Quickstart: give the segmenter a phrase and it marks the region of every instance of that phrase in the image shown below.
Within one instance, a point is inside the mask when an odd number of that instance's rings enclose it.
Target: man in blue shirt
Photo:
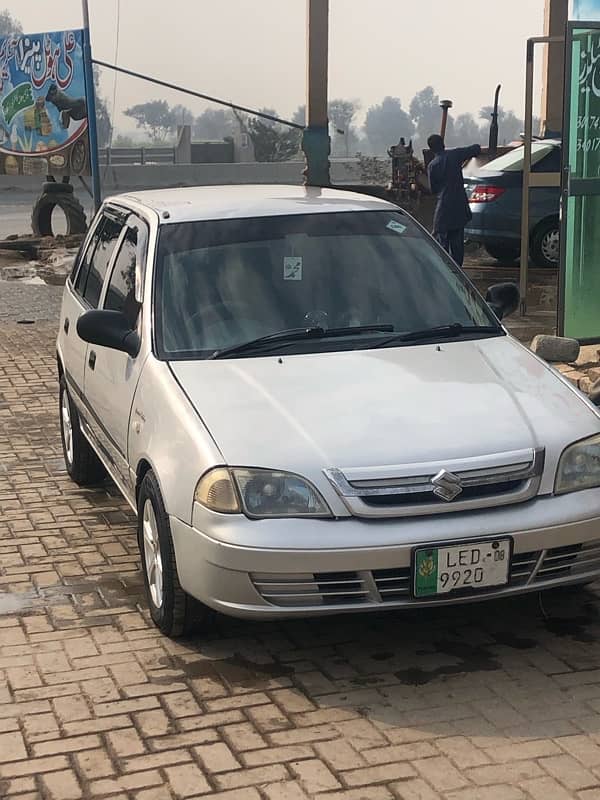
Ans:
[[[458,265],[462,266],[464,258],[464,229],[467,223],[472,218],[464,185],[462,163],[481,154],[481,149],[479,145],[448,150],[445,149],[444,141],[440,135],[434,134],[428,138],[428,147],[435,155],[429,166],[428,173],[431,190],[438,198],[434,218],[433,234],[442,247],[447,251]]]

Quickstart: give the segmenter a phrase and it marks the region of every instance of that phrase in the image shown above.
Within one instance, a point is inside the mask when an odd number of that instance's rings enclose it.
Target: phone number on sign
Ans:
[[[593,128],[600,129],[600,116],[584,115],[586,116],[578,116],[577,127],[580,130],[584,129]]]
[[[582,140],[577,140],[577,152],[595,152],[600,150],[600,137],[591,138]]]

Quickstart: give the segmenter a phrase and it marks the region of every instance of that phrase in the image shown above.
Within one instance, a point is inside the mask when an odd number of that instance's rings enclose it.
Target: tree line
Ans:
[[[432,86],[427,86],[415,95],[406,110],[398,97],[387,96],[379,103],[368,107],[361,123],[356,122],[361,108],[359,101],[337,98],[329,102],[330,130],[333,156],[348,157],[360,152],[367,155],[385,155],[389,147],[404,138],[408,144],[411,139],[417,153],[424,148],[429,134],[440,131],[441,118],[440,99]],[[125,112],[147,136],[150,143],[158,145],[172,141],[178,125],[190,124],[195,140],[221,140],[230,138],[238,127],[248,133],[254,144],[256,158],[260,161],[282,161],[294,158],[300,150],[301,131],[271,121],[224,109],[210,107],[197,116],[183,105],[170,106],[165,100],[157,99],[129,107]],[[492,107],[482,107],[476,117],[471,113],[462,113],[457,116],[449,115],[446,136],[448,147],[475,143],[486,144],[488,140]],[[499,144],[507,144],[518,139],[525,124],[512,112],[499,107]],[[305,106],[299,106],[290,120],[303,126],[305,122]],[[275,109],[263,107],[262,112],[277,116]],[[124,147],[130,141],[121,137],[116,143]]]

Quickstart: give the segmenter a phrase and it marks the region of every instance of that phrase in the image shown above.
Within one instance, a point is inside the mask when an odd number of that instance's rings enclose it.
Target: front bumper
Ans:
[[[334,520],[286,520],[252,521],[240,516],[215,515],[195,506],[193,527],[175,518],[170,519],[181,586],[190,594],[217,611],[237,617],[274,618],[432,606],[488,599],[592,580],[600,577],[600,490],[591,490],[558,497],[547,497],[507,508],[416,519],[366,521],[353,518]],[[415,546],[498,538],[508,536],[514,541],[509,583],[504,587],[425,600],[412,597],[411,559]]]

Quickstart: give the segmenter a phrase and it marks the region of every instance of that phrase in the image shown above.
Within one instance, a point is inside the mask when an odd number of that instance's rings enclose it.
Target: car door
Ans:
[[[126,493],[130,495],[132,489],[127,457],[129,423],[133,398],[142,366],[142,352],[135,358],[125,353],[101,346],[89,344],[85,368],[85,387],[86,399],[91,411],[91,421],[94,437],[112,469],[114,477]],[[141,286],[147,250],[148,230],[146,223],[133,214],[128,219],[119,238],[110,266],[101,300],[101,307],[107,310],[120,311],[125,314],[132,328],[141,336],[141,320],[143,309],[136,297],[142,297]]]
[[[99,286],[101,287],[108,262],[104,256],[111,240],[115,238],[114,224],[107,211],[103,210],[93,222],[88,236],[81,249],[72,272],[67,281],[63,298],[61,311],[58,344],[70,396],[77,406],[84,423],[86,418],[86,411],[84,401],[84,379],[87,344],[77,334],[77,319],[86,311],[97,307],[100,296]]]

